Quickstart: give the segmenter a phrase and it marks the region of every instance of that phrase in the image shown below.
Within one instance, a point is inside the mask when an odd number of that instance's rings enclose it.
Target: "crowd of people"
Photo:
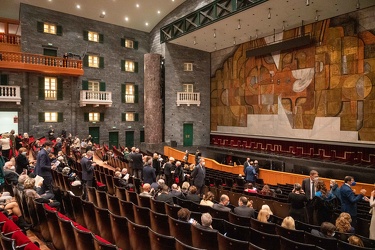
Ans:
[[[86,187],[95,187],[95,177],[94,172],[97,167],[94,157],[94,147],[91,136],[81,140],[63,131],[59,137],[55,138],[55,133],[52,126],[47,135],[48,139],[41,143],[37,140],[30,144],[27,132],[22,136],[15,136],[14,131],[2,134],[0,141],[0,188],[3,192],[0,201],[0,210],[18,216],[21,227],[26,228],[31,226],[24,220],[18,204],[14,197],[5,192],[5,183],[12,183],[28,197],[58,208],[60,204],[58,194],[52,184],[52,171],[56,170],[68,176],[73,185],[82,185],[84,191],[82,198],[87,199]],[[151,156],[145,155],[136,147],[124,148],[120,151],[120,159],[128,163],[128,168],[115,169],[113,176],[120,179],[119,183],[125,187],[131,187],[130,178],[136,178],[141,180],[143,186],[139,195],[174,204],[174,197],[194,202],[203,206],[209,206],[219,211],[230,211],[242,217],[253,218],[265,223],[270,222],[272,212],[269,206],[264,205],[257,213],[253,207],[253,202],[249,196],[241,196],[238,200],[238,204],[232,205],[228,196],[223,193],[217,202],[213,193],[209,191],[204,193],[206,174],[205,159],[199,150],[195,153],[195,163],[189,163],[189,152],[179,161],[170,156],[166,161],[159,154],[155,153]],[[357,226],[357,203],[362,200],[368,201],[372,214],[370,230],[370,239],[375,239],[375,203],[374,199],[375,191],[372,191],[370,197],[366,197],[366,190],[362,189],[357,196],[351,188],[356,184],[353,176],[346,176],[341,187],[332,179],[329,191],[323,181],[319,179],[319,172],[312,170],[309,177],[298,183],[294,184],[294,188],[288,195],[288,202],[291,204],[289,214],[283,221],[282,226],[289,229],[295,229],[295,220],[312,224],[320,225],[320,230],[312,230],[312,234],[322,237],[333,237],[335,232],[346,233],[355,233]],[[259,190],[257,183],[260,169],[257,161],[252,161],[248,157],[244,163],[243,178],[246,182],[244,191],[263,195],[276,196],[283,191],[271,189],[268,185],[264,185]],[[190,211],[182,207],[178,214],[180,220],[187,221],[198,227],[210,230],[215,230],[212,226],[212,216],[208,213],[203,213],[200,223],[190,219]],[[72,162],[71,155],[75,152],[81,155],[82,178],[78,179],[77,173],[71,167]],[[341,204],[341,212],[336,221],[332,221],[334,211],[339,203]],[[353,236],[348,239],[351,244],[361,245],[361,239]],[[109,149],[103,158],[104,162],[111,157],[119,157]],[[29,155],[32,151],[36,151],[36,160],[31,160]]]

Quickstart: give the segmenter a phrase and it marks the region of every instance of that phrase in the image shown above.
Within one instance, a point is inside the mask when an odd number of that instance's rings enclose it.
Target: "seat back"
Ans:
[[[150,227],[150,209],[146,207],[146,208],[135,205],[133,206],[134,218],[134,222],[140,225],[146,226]]]
[[[94,249],[97,250],[117,250],[118,248],[117,246],[112,244],[104,239],[102,239],[102,237],[97,236],[93,236]]]
[[[229,222],[230,222],[237,225],[248,227],[250,227],[250,218],[241,216],[238,215],[233,213],[234,212],[229,212]]]
[[[149,228],[146,226],[139,225],[129,220],[128,221],[128,229],[131,249],[150,249],[150,241],[149,237],[147,237]]]
[[[352,245],[346,242],[339,240],[337,242],[337,250],[368,250],[372,249],[373,250],[374,248],[361,247],[359,246]]]
[[[103,191],[96,190],[96,195],[97,205],[99,208],[108,209],[107,200],[107,193]]]
[[[316,246],[311,244],[307,244],[293,241],[281,236],[280,239],[280,249],[283,250],[299,249],[308,250],[315,250],[316,248]],[[336,249],[334,248],[325,248],[328,249]]]
[[[333,238],[320,237],[312,234],[306,231],[304,235],[305,243],[309,244],[313,244],[320,247],[329,249],[333,249],[337,248],[337,239]]]
[[[273,206],[273,210],[272,210],[276,216],[283,218],[289,216],[290,204],[290,203],[279,202],[279,201],[274,200],[272,206]]]
[[[113,175],[107,175],[105,176],[106,180],[107,188],[107,192],[112,195],[114,194],[114,184],[113,177],[114,179]]]
[[[119,198],[120,214],[122,216],[127,217],[130,221],[134,222],[134,215],[133,208],[134,204],[131,202],[126,201],[124,200],[120,200]]]
[[[97,226],[99,233],[100,236],[106,240],[112,243],[114,243],[113,235],[112,234],[111,226],[108,209],[105,209],[94,206],[95,213],[95,217],[97,222]]]
[[[36,211],[39,221],[39,225],[41,233],[41,235],[44,241],[50,242],[51,240],[51,236],[49,232],[47,220],[43,205],[44,204],[36,201],[35,200]]]
[[[151,199],[152,198],[148,197],[137,195],[137,201],[139,206],[146,208],[150,208],[151,206]]]
[[[126,200],[129,202],[131,202],[135,204],[136,205],[138,205],[138,200],[137,196],[138,196],[136,192],[133,192],[126,190]]]
[[[76,243],[76,248],[77,250],[81,250],[94,249],[93,237],[91,232],[88,230],[79,225],[72,225],[73,230],[74,232],[74,236]]]
[[[291,240],[303,243],[305,242],[304,239],[304,234],[305,232],[301,230],[297,230],[289,229],[282,227],[281,226],[276,224],[276,234],[280,236],[282,236]]]
[[[122,200],[126,201],[127,200],[126,197],[126,189],[123,187],[115,186],[115,196]]]
[[[182,242],[177,239],[175,239],[176,244],[175,245],[175,249],[178,250],[203,250],[205,249],[197,248],[193,247]]]
[[[168,216],[164,214],[157,213],[151,210],[150,211],[150,226],[152,230],[160,234],[166,235],[170,235],[169,224],[168,220]]]
[[[82,200],[83,216],[84,216],[85,224],[88,230],[89,230],[95,234],[99,234],[99,232],[96,219],[95,216],[95,211],[93,202]]]
[[[215,230],[208,230],[200,228],[196,226],[191,225],[192,243],[193,247],[204,248],[210,250],[210,249],[214,250],[218,249],[217,233],[219,233]]]
[[[248,247],[248,242],[246,241],[242,241],[238,240],[225,236],[220,233],[217,233],[218,248],[219,250],[236,249],[247,249]]]
[[[157,233],[151,229],[149,229],[149,231],[148,235],[150,239],[150,243],[152,247],[152,250],[174,250],[175,248],[175,238],[173,237]]]
[[[246,227],[234,224],[224,220],[225,236],[241,241],[250,241],[249,227]],[[217,228],[215,227],[214,227],[215,229]]]
[[[270,234],[275,234],[275,224],[273,223],[269,223],[261,222],[256,219],[252,218],[250,218],[250,221],[251,227],[262,232],[264,232]]]
[[[295,221],[295,225],[296,229],[305,231],[306,232],[311,232],[312,229],[317,229],[315,230],[320,231],[320,226],[317,226],[305,223],[299,221]]]
[[[171,205],[165,202],[165,211],[167,215],[172,216],[170,217],[177,219],[178,217],[177,215],[178,211],[182,208],[179,206]]]
[[[166,202],[156,200],[152,198],[150,202],[150,206],[152,211],[163,214],[166,214],[165,206],[164,203]]]
[[[280,248],[280,236],[274,234],[270,234],[262,232],[251,227],[250,228],[250,242],[259,247],[269,250],[279,250]]]
[[[120,211],[119,202],[118,198],[115,196],[113,196],[109,194],[106,195],[106,196],[108,208],[109,211],[117,215],[120,215]]]
[[[2,248],[3,249],[7,249],[5,250],[9,249],[10,250],[15,249],[15,240],[7,237],[2,234],[0,234],[0,240]]]
[[[60,228],[58,225],[57,213],[58,212],[47,209],[45,209],[46,216],[49,230],[50,236],[51,234],[52,243],[55,249],[60,250],[61,250],[65,249]]]
[[[218,210],[214,208],[210,207],[210,212],[209,212],[213,218],[217,218],[225,220],[227,220],[228,222],[229,218],[229,211],[224,211]]]
[[[86,226],[84,218],[82,204],[82,200],[80,197],[69,194],[69,198],[70,198],[73,209],[74,221],[83,226],[86,227]]]
[[[96,190],[95,187],[92,187],[86,186],[87,191],[88,195],[88,200],[97,206]]]
[[[168,220],[169,224],[170,235],[174,237],[185,244],[190,245],[192,245],[192,237],[190,227],[191,229],[191,225],[190,223],[178,220],[170,216],[168,216]]]
[[[130,249],[130,243],[128,229],[128,219],[125,217],[113,214],[114,213],[109,212],[111,228],[114,242],[115,245],[122,249]]]
[[[76,245],[73,228],[72,229],[71,221],[63,216],[59,216],[59,214],[57,217],[58,223],[60,230],[62,239],[65,249],[75,249]]]

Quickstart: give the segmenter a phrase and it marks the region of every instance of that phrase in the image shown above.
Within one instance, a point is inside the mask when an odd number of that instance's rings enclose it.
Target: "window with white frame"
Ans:
[[[193,86],[195,85],[191,84],[183,84],[183,92],[193,92]]]
[[[125,91],[125,103],[134,103],[135,101],[135,88],[134,84],[126,84]]]
[[[57,78],[53,77],[45,77],[44,83],[45,99],[46,100],[57,100]]]
[[[184,71],[193,71],[193,63],[184,63]]]
[[[88,81],[88,90],[91,91],[99,91],[100,87],[99,82],[95,81]]]
[[[135,121],[135,113],[133,112],[126,112],[125,115],[125,121]]]
[[[55,34],[56,34],[56,25],[54,24],[48,23],[44,23],[43,30],[44,33]]]
[[[135,68],[135,64],[134,61],[125,60],[125,71],[130,72],[134,72]]]
[[[88,40],[91,41],[95,42],[99,42],[99,33],[90,31],[88,33]]]
[[[125,39],[125,47],[128,48],[134,48],[134,41],[129,39]]]
[[[96,122],[100,121],[100,113],[96,113],[93,112],[89,113],[89,121],[92,122]]]
[[[56,112],[45,112],[44,114],[45,122],[57,122],[58,120],[58,113]]]
[[[99,56],[93,55],[89,55],[88,58],[88,66],[90,67],[99,68]]]

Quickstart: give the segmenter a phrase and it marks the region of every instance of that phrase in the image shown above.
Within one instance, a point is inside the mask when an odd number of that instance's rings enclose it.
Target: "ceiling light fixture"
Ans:
[[[234,36],[233,40],[233,44],[236,45],[236,38]]]
[[[146,22],[145,25],[148,26],[149,24],[150,23]]]
[[[214,29],[213,37],[216,38],[216,29]]]
[[[196,41],[196,37],[194,35],[194,39],[193,44],[196,45],[198,43]]]
[[[125,21],[128,21],[130,19],[127,17],[125,17]]]
[[[77,9],[80,9],[81,7],[78,3],[76,6]]]
[[[159,9],[157,12],[159,15],[161,13]]]
[[[268,17],[268,19],[271,19],[271,8],[269,8]]]
[[[318,9],[317,11],[316,9],[316,12],[315,21],[319,21]]]
[[[105,10],[104,12],[103,10],[99,16],[100,18],[104,18],[106,14]]]
[[[310,1],[308,0],[306,0],[306,6],[309,6],[310,5]]]
[[[241,21],[240,23],[241,20],[239,18],[238,23],[237,29],[239,29],[237,30],[241,29]]]
[[[283,20],[282,31],[285,31],[285,21],[284,22]]]
[[[360,9],[360,2],[361,1],[357,0],[356,9]]]

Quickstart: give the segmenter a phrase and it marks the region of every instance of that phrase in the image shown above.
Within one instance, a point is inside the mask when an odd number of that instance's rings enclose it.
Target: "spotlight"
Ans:
[[[306,6],[309,6],[310,5],[310,1],[308,0],[306,0]]]
[[[241,27],[240,19],[238,20],[238,24],[237,28],[238,30],[242,28]]]
[[[268,17],[268,19],[271,19],[271,8],[269,8]]]
[[[216,38],[216,29],[214,29],[213,37]]]
[[[193,44],[196,45],[197,44],[196,39],[196,37],[194,37],[194,39]]]

